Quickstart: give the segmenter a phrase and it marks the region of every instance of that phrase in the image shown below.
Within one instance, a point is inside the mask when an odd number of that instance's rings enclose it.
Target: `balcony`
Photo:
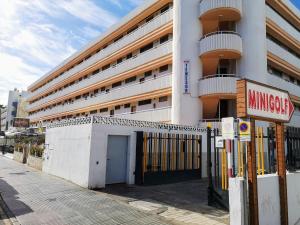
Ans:
[[[294,67],[299,70],[300,68],[300,58],[294,54],[290,52],[283,46],[281,46],[273,41],[269,39],[267,39],[267,48],[268,52],[269,52],[283,60]]]
[[[28,97],[29,100],[34,96],[39,94],[45,91],[51,87],[79,72],[88,67],[102,60],[110,55],[115,52],[123,48],[133,42],[137,40],[165,25],[172,21],[173,17],[173,9],[170,9],[147,23],[142,25],[138,29],[131,33],[125,36],[118,41],[110,45],[106,48],[93,56],[87,60],[76,66],[72,69],[66,72],[62,75],[58,77],[42,87],[31,93]],[[51,72],[44,76],[44,78],[52,73]]]
[[[210,20],[219,19],[221,16],[223,20],[237,21],[241,18],[242,14],[242,0],[203,0],[201,1],[200,2],[200,12],[199,17],[203,20]]]
[[[229,74],[227,75],[223,74],[221,75],[214,75],[203,78],[199,81],[199,95],[200,97],[215,96],[219,96],[221,95],[228,98],[232,98],[235,97],[236,93],[236,81],[241,78],[233,74]]]
[[[27,110],[31,110],[41,105],[46,103],[59,97],[65,96],[76,91],[86,88],[92,85],[105,80],[113,77],[123,72],[131,70],[135,68],[143,65],[156,59],[166,56],[172,52],[172,41],[170,41],[165,43],[138,55],[137,57],[127,60],[122,63],[118,64],[114,67],[110,67],[109,69],[100,72],[91,77],[66,88],[61,91],[59,91],[54,94],[50,95],[27,106]]]
[[[218,58],[233,59],[237,59],[241,57],[242,53],[242,39],[239,34],[229,31],[220,31],[216,32],[210,33],[202,37],[200,41],[200,57],[203,58]]]
[[[110,92],[106,93],[99,94],[93,97],[88,97],[87,99],[83,99],[77,100],[70,104],[59,105],[51,109],[45,110],[47,111],[42,111],[30,116],[30,120],[35,121],[43,117],[49,116],[61,113],[68,112],[93,106],[121,99],[139,95],[168,88],[172,86],[171,73],[163,76],[143,82],[144,83],[137,83],[119,88],[113,89]]]
[[[134,113],[131,113],[117,114],[113,116],[116,117],[126,119],[138,120],[156,122],[161,122],[170,121],[171,119],[171,107],[165,107],[163,108],[152,109],[150,110],[138,111]]]

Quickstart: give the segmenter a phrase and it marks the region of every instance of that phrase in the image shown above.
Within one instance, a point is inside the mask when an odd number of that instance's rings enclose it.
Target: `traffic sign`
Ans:
[[[239,138],[241,142],[249,142],[251,141],[251,137],[250,128],[251,130],[250,122],[248,121],[243,120],[239,120]]]

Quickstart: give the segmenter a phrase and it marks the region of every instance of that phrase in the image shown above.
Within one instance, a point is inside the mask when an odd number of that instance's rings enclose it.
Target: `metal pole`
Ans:
[[[211,128],[209,127],[207,127],[207,167],[208,185],[208,205],[211,205],[213,201],[213,190],[212,177],[212,173],[211,169],[212,165],[211,158]]]
[[[287,195],[287,191],[286,170],[285,152],[284,145],[284,127],[283,123],[276,123],[276,141],[277,161],[277,167],[279,182],[280,202],[281,221],[281,225],[288,225],[288,212]]]
[[[249,203],[249,212],[250,224],[253,225],[259,225],[258,201],[257,182],[257,175],[256,160],[256,156],[255,127],[255,120],[251,119],[250,118],[251,134],[251,142],[248,142],[247,157],[248,178],[248,183]]]

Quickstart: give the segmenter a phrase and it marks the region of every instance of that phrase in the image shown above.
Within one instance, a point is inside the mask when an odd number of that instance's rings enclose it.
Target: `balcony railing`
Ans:
[[[239,12],[241,16],[242,12],[242,0],[201,0],[200,3],[200,14],[199,16],[201,17],[206,14],[213,11],[215,12],[218,9],[225,9],[223,8],[229,9],[233,9],[235,13],[236,12]]]
[[[300,58],[299,58],[294,54],[290,52],[283,46],[281,46],[273,41],[269,39],[267,39],[267,49],[268,51],[282,59],[288,63],[292,65],[298,69],[300,69]]]
[[[240,78],[234,74],[219,74],[215,75],[207,76],[199,80],[199,96],[218,95],[222,94],[229,95],[235,95],[236,93],[236,81]]]
[[[148,34],[173,20],[173,9],[169,9],[169,10],[160,15],[147,23],[144,24],[137,29],[133,32],[123,37],[123,38],[104,49],[87,60],[84,61],[80,64],[71,69],[42,87],[31,93],[28,98],[32,98],[32,97],[41,93],[48,89],[50,87],[57,84],[63,80],[69,78],[74,74],[88,67],[110,55],[118,50],[122,49],[122,48]],[[47,74],[48,77],[51,74]]]
[[[114,117],[137,120],[146,121],[159,122],[170,121],[171,119],[171,106],[167,107],[159,108],[154,109],[138,111],[133,113],[129,112],[130,113],[115,114]]]
[[[221,54],[226,54],[226,52],[230,52],[237,55],[237,57],[240,57],[242,53],[242,40],[239,34],[235,32],[229,31],[216,31],[218,32],[213,32],[208,34],[204,36],[200,39],[200,56],[202,56],[206,54],[219,52]]]
[[[171,74],[167,74],[159,77],[148,80],[142,83],[137,83],[119,88],[112,89],[109,93],[101,93],[96,95],[92,97],[86,97],[86,99],[74,100],[74,103],[66,103],[63,105],[59,105],[47,110],[39,112],[28,117],[32,120],[36,120],[42,117],[53,115],[69,111],[71,111],[91,106],[109,102],[111,101],[134,96],[171,87],[172,83]]]
[[[35,102],[32,104],[28,105],[27,109],[30,110],[34,109],[36,107],[62,96],[65,96],[76,91],[110,78],[119,74],[122,72],[130,70],[152,61],[156,59],[167,55],[172,53],[172,41],[169,41],[145,52],[141,54],[134,58],[132,58],[121,63],[104,71],[99,72],[99,73],[94,75],[89,78],[75,84],[55,93]]]

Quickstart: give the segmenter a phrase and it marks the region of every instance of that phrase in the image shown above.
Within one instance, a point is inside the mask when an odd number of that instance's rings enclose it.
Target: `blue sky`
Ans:
[[[7,97],[8,91],[17,88],[26,91],[26,87],[77,50],[81,48],[123,17],[123,16],[143,2],[143,0],[32,0],[28,1],[22,0],[0,0],[0,72],[0,104],[7,104]]]
[[[300,0],[291,0],[291,2],[294,2],[292,3],[296,5],[299,10],[300,8]]]
[[[142,3],[145,0],[32,0],[28,1],[24,0],[0,0],[0,87],[0,104],[6,104],[8,91],[16,88],[24,90],[37,79],[57,65],[66,58],[99,35],[109,27],[118,21],[130,11]],[[295,4],[300,8],[300,0],[290,0]]]

